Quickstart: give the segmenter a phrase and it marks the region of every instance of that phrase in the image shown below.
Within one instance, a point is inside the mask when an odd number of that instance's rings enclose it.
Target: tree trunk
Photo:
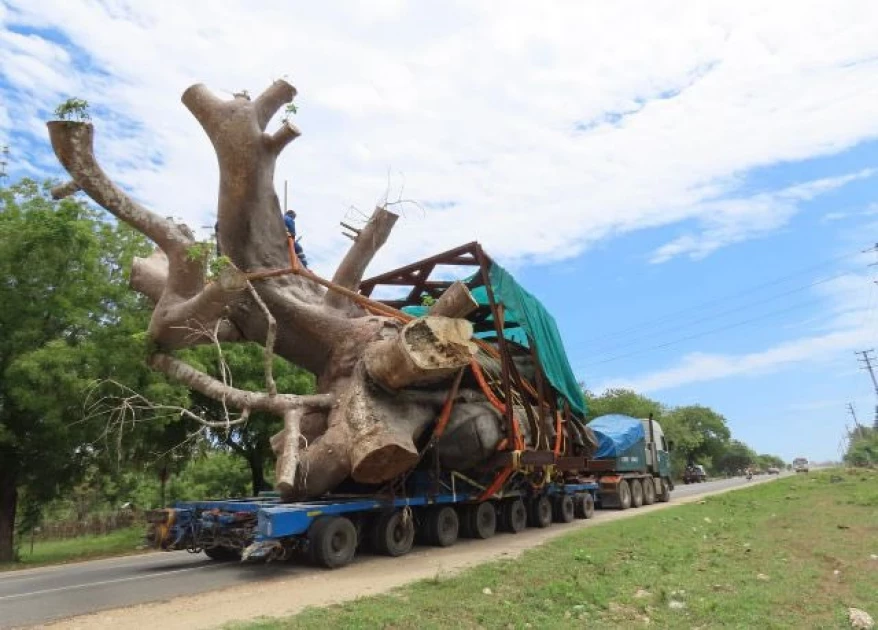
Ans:
[[[357,236],[330,283],[300,268],[290,249],[274,184],[276,159],[300,131],[285,119],[274,133],[265,130],[272,117],[296,95],[295,87],[279,79],[252,101],[245,92],[225,101],[200,84],[189,87],[181,100],[203,128],[216,153],[219,170],[217,233],[221,249],[229,261],[216,278],[208,279],[207,260],[190,229],[136,203],[103,172],[94,155],[92,124],[57,120],[48,124],[53,149],[73,181],[55,192],[62,195],[80,189],[108,211],[155,242],[161,253],[134,262],[130,285],[156,302],[147,333],[154,351],[148,365],[205,395],[241,411],[265,411],[285,418],[285,430],[271,440],[277,459],[277,488],[287,497],[309,497],[328,492],[349,477],[364,483],[382,483],[400,475],[418,460],[416,440],[437,414],[438,406],[403,396],[410,387],[428,384],[437,392],[474,358],[473,326],[463,317],[477,305],[463,285],[456,286],[427,317],[405,322],[385,308],[366,308],[355,293],[368,265],[387,238],[398,216],[379,206]],[[267,393],[240,390],[210,377],[172,355],[174,349],[217,341],[253,341],[267,346],[267,366],[272,352],[317,375],[318,396],[296,396],[272,392],[270,370],[266,370]],[[255,492],[258,482],[251,462]],[[299,222],[308,225],[304,210]]]
[[[252,485],[253,496],[257,496],[261,492],[268,489],[264,476],[264,465],[263,458],[259,452],[252,452],[247,459],[250,468]]]
[[[14,541],[15,523],[18,495],[16,476],[10,471],[0,471],[0,563],[14,561]]]

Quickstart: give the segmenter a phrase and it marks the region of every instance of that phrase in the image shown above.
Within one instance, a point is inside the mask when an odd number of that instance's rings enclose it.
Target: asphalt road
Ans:
[[[202,554],[191,554],[182,551],[167,553],[161,552],[142,555],[91,561],[50,567],[0,573],[0,629],[31,625],[102,610],[189,595],[226,587],[270,581],[322,570],[288,563],[257,564],[217,563],[209,560]],[[697,494],[719,491],[751,483],[742,478],[676,486],[671,499]],[[599,521],[604,513],[598,510],[595,519]]]

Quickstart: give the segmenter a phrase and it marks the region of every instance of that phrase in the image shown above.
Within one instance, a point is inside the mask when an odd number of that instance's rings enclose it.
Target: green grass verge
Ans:
[[[385,594],[321,609],[309,609],[289,619],[264,621],[233,627],[254,630],[309,628],[630,628],[647,626],[663,628],[848,628],[847,607],[859,607],[878,618],[878,561],[870,556],[878,553],[878,473],[833,471],[796,476],[713,497],[703,501],[580,530],[527,552],[519,559],[489,563],[455,576],[421,581]]]
[[[35,543],[31,554],[29,540],[22,541],[19,562],[0,564],[0,571],[34,567],[42,565],[57,564],[73,561],[132,554],[138,552],[138,546],[143,544],[144,528],[139,526],[119,530],[103,535],[91,535],[61,540],[39,541]]]

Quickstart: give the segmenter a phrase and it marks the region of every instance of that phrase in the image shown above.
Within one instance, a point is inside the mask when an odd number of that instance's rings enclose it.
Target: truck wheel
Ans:
[[[670,502],[670,490],[668,482],[666,479],[662,478],[661,481],[661,489],[656,499],[660,502]]]
[[[379,516],[373,526],[371,541],[373,550],[381,554],[395,557],[405,555],[412,549],[415,530],[412,517],[401,510],[385,513]]]
[[[630,508],[632,504],[632,499],[631,488],[626,480],[622,480],[618,486],[618,495],[619,509],[626,510]]]
[[[643,501],[644,505],[650,505],[654,504],[656,500],[656,496],[655,481],[653,478],[643,479]]]
[[[583,513],[583,518],[589,519],[594,517],[595,506],[594,505],[594,497],[589,493],[585,493],[582,498],[581,502]]]
[[[643,504],[643,487],[641,481],[638,479],[633,479],[631,482],[632,507],[637,508],[641,507]]]
[[[519,498],[505,500],[501,503],[500,520],[500,529],[510,533],[518,533],[527,527],[527,510],[523,501]]]
[[[308,535],[312,559],[315,564],[332,569],[347,565],[353,560],[357,546],[357,535],[356,526],[346,517],[322,517],[315,521],[310,527]]]
[[[468,516],[470,521],[468,529],[471,537],[479,539],[486,539],[491,537],[495,534],[497,525],[497,518],[496,509],[491,501],[485,501],[471,507]]]
[[[575,519],[573,498],[566,493],[555,498],[553,508],[553,521],[560,523],[570,523]]]
[[[549,526],[552,521],[552,507],[549,498],[545,496],[541,496],[531,500],[528,512],[528,525],[531,527],[544,528]]]
[[[217,562],[222,562],[237,561],[241,559],[241,551],[227,547],[219,546],[215,546],[217,547],[205,548],[203,550],[206,556],[210,559]]]
[[[427,542],[432,545],[442,547],[447,547],[452,545],[458,540],[460,525],[458,515],[454,508],[449,506],[443,506],[432,509],[427,513],[425,529]]]

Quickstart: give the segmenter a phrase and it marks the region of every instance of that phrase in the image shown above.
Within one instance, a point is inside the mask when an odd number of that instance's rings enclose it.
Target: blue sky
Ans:
[[[549,307],[558,319],[576,374],[592,389],[631,386],[670,405],[702,403],[726,415],[735,435],[762,452],[825,459],[837,457],[850,401],[868,422],[876,401],[867,375],[859,370],[853,351],[878,346],[878,288],[873,284],[878,253],[860,254],[878,240],[878,120],[871,105],[878,101],[878,4],[865,1],[830,7],[821,3],[715,2],[507,3],[501,15],[489,2],[349,2],[321,8],[313,3],[215,2],[210,12],[171,2],[0,0],[0,142],[11,145],[11,176],[59,176],[43,127],[54,106],[73,95],[92,103],[99,158],[108,172],[140,200],[197,228],[213,224],[217,173],[210,145],[178,100],[185,87],[201,81],[223,96],[244,88],[254,94],[282,75],[298,87],[296,123],[304,132],[278,162],[278,187],[287,178],[310,260],[328,276],[346,246],[337,221],[356,221],[381,198],[403,196],[421,201],[425,211],[410,206],[371,271],[380,271],[476,238]]]

